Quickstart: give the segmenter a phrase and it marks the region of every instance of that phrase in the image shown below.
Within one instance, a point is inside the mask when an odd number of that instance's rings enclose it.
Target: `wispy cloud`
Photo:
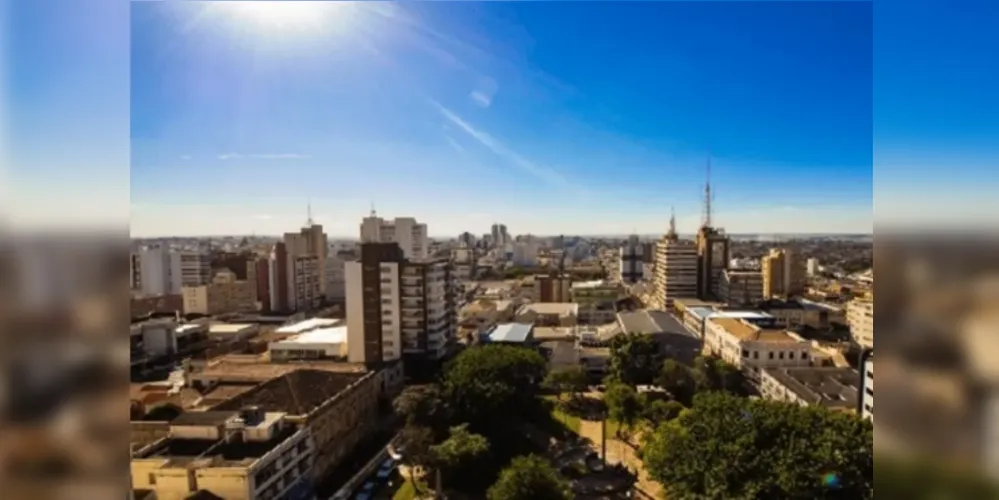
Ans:
[[[506,159],[522,170],[561,189],[574,192],[581,195],[585,194],[586,190],[570,181],[555,170],[537,164],[504,145],[488,133],[477,129],[453,112],[436,101],[430,100],[431,104],[441,113],[444,118],[462,130],[495,154]]]
[[[268,154],[252,154],[230,153],[217,155],[217,158],[221,160],[240,159],[262,159],[266,160],[281,159],[307,159],[311,156],[294,153]]]
[[[446,140],[456,151],[464,153],[465,152],[465,148],[459,144],[453,138],[448,135],[444,136]]]
[[[476,89],[471,92],[469,96],[475,103],[481,107],[485,108],[489,108],[498,89],[496,81],[491,78],[486,77],[481,79]]]

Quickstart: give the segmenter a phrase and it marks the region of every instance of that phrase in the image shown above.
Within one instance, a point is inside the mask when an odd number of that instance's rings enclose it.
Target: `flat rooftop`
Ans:
[[[342,344],[347,342],[347,326],[339,326],[330,328],[318,328],[287,338],[276,343],[284,345],[291,344]]]
[[[234,334],[242,332],[247,329],[256,328],[258,325],[250,323],[214,323],[209,326],[209,333],[216,334]]]
[[[272,438],[265,441],[200,439],[168,437],[144,448],[136,452],[133,459],[167,459],[166,467],[188,467],[195,468],[218,467],[248,467],[296,433],[297,429],[292,425],[279,426]],[[284,413],[266,413],[263,425],[273,425],[275,421],[284,417]],[[200,413],[209,413],[214,414],[218,412],[194,412],[184,415],[196,415]],[[179,424],[182,425],[215,425],[213,422],[203,424]],[[223,412],[229,417],[235,416],[235,412]],[[179,425],[172,422],[171,426]]]
[[[490,342],[512,342],[521,343],[526,342],[531,335],[533,329],[533,325],[520,323],[505,323],[496,325],[489,335]]]
[[[800,398],[811,404],[834,408],[842,408],[855,409],[858,396],[858,387],[860,380],[860,374],[854,369],[847,367],[797,367],[793,368],[765,368],[765,373],[793,392]]]
[[[702,306],[695,306],[691,307],[687,307],[686,311],[695,315],[700,319],[704,319],[717,312],[714,308],[710,307]]]
[[[709,320],[720,326],[732,335],[741,340],[748,341],[772,342],[779,343],[796,343],[800,341],[784,329],[770,329],[758,327],[741,319],[735,318],[723,318],[712,318]]]
[[[534,327],[534,338],[539,341],[543,341],[565,339],[573,339],[575,330],[573,327]]]
[[[523,314],[529,312],[533,312],[542,315],[557,315],[561,316],[576,315],[578,312],[578,304],[574,303],[534,303],[523,305],[516,314]]]
[[[249,391],[243,393],[214,407],[212,411],[236,411],[247,406],[257,406],[268,412],[283,412],[293,415],[306,415],[329,399],[333,397],[361,378],[364,374],[337,373],[310,369],[299,369],[268,381]]]
[[[585,281],[572,283],[571,288],[574,289],[601,288],[599,287],[610,286],[605,280],[591,280],[589,281]]]
[[[726,310],[724,311],[715,311],[708,315],[709,318],[722,318],[745,319],[769,319],[774,317],[767,313],[760,311],[734,310]]]
[[[688,335],[686,328],[670,314],[664,311],[645,309],[640,310],[619,312],[617,316],[621,331],[628,333],[656,334],[663,333],[677,333]]]
[[[223,358],[223,359],[211,361],[203,370],[192,374],[192,378],[196,380],[219,380],[232,382],[245,381],[255,381],[262,382],[302,369],[325,371],[335,373],[362,374],[368,371],[364,364],[329,361],[312,361],[273,363],[263,361],[247,362]]]
[[[303,321],[288,325],[282,326],[274,331],[278,333],[286,333],[295,334],[302,333],[319,328],[331,327],[336,326],[344,320],[339,319],[322,318],[312,318]]]

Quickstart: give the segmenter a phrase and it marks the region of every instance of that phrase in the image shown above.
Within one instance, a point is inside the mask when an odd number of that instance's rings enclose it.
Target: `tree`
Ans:
[[[684,405],[676,401],[670,401],[654,400],[646,403],[641,411],[641,417],[650,423],[654,430],[660,423],[670,421],[678,417],[684,409]]]
[[[767,498],[873,498],[874,463],[873,454],[873,424],[854,415],[818,407],[807,407],[763,400],[750,400],[719,392],[696,395],[692,408],[682,412],[675,420],[660,425],[656,431],[645,436],[642,456],[645,467],[652,478],[662,483],[669,498],[721,498],[744,499]]]
[[[404,451],[402,461],[411,468],[411,474],[410,480],[415,488],[419,488],[419,483],[416,479],[416,472],[417,468],[425,470],[433,464],[434,457],[431,448],[434,442],[434,433],[432,429],[418,425],[408,424],[402,429],[400,438],[404,445]]]
[[[568,500],[573,498],[568,483],[559,477],[547,460],[535,455],[513,458],[510,465],[502,471],[498,480],[487,492],[487,500]]]
[[[490,448],[490,443],[484,436],[472,433],[468,430],[467,424],[451,427],[449,437],[441,443],[430,448],[433,458],[433,463],[440,471],[444,483],[450,487],[461,489],[483,486],[476,484],[475,479],[483,477],[480,472],[484,467]]]
[[[711,391],[723,391],[740,395],[744,395],[744,377],[739,369],[719,358],[711,356],[699,356],[694,361],[694,368],[693,375],[698,392]]]
[[[660,351],[658,345],[651,335],[631,333],[614,336],[610,344],[610,363],[609,370],[611,379],[633,386],[651,383],[655,378],[659,368]]]
[[[579,393],[585,391],[588,385],[588,376],[584,368],[580,366],[570,366],[550,371],[543,383],[544,386],[559,393],[560,398],[562,393],[569,392],[573,398],[577,397]]]
[[[488,430],[490,424],[500,420],[508,421],[512,416],[525,416],[539,405],[536,397],[540,383],[546,374],[546,361],[536,350],[519,346],[499,344],[484,344],[467,348],[451,361],[445,372],[443,396],[453,410],[452,418],[469,423],[471,428],[477,430]]]
[[[414,425],[431,428],[439,436],[447,430],[449,416],[447,403],[444,399],[440,387],[436,385],[417,385],[407,387],[393,400],[393,407],[397,415],[402,416],[406,425]]]
[[[604,399],[607,406],[610,418],[619,422],[625,427],[630,429],[641,415],[642,409],[642,402],[636,390],[630,386],[622,383],[616,383],[607,388]],[[617,432],[620,434],[620,427]]]
[[[697,381],[690,368],[673,360],[666,360],[663,366],[657,381],[660,386],[670,393],[673,398],[686,406],[691,405],[697,389]]]

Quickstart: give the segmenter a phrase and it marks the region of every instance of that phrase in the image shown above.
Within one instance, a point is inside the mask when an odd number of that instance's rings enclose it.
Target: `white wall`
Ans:
[[[348,361],[354,363],[365,363],[364,347],[363,296],[362,273],[362,266],[360,262],[346,262],[345,267],[345,280],[346,312],[348,332]]]

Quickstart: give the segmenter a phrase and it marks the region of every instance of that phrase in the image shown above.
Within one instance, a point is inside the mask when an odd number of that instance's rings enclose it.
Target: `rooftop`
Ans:
[[[611,286],[604,280],[593,280],[589,281],[585,281],[572,283],[571,288],[575,289],[594,288],[599,288],[605,286]]]
[[[239,466],[248,467],[293,435],[299,431],[292,425],[279,425],[271,438],[265,441],[220,439],[203,439],[168,437],[137,451],[133,459],[167,459],[166,467],[190,467],[194,468]],[[262,424],[269,426],[284,417],[284,413],[267,413]],[[236,412],[224,412],[231,418]],[[193,415],[206,412],[192,412]],[[177,426],[175,422],[170,426]]]
[[[773,329],[761,328],[741,319],[721,317],[709,319],[714,323],[724,329],[732,335],[743,341],[753,341],[783,343],[798,343],[800,340],[785,330],[781,329]]]
[[[710,307],[702,306],[695,306],[691,307],[687,307],[686,311],[693,314],[699,318],[704,319],[717,312],[714,308]]]
[[[764,370],[766,374],[772,377],[799,397],[811,404],[834,408],[838,407],[851,409],[855,407],[858,395],[857,387],[860,381],[860,374],[854,369],[847,367],[797,367],[795,368],[768,368]]]
[[[542,315],[551,315],[568,316],[578,314],[578,304],[574,303],[533,303],[523,305],[517,313],[518,315],[530,312]]]
[[[214,323],[209,326],[209,332],[213,334],[235,334],[240,333],[247,329],[255,328],[259,325],[247,323]]]
[[[276,342],[282,344],[342,344],[347,342],[347,326],[338,326],[330,328],[317,328]]]
[[[191,378],[203,380],[221,380],[233,382],[242,381],[257,381],[261,382],[302,369],[324,371],[333,373],[356,374],[364,374],[367,370],[363,364],[324,361],[302,362],[272,363],[259,361],[253,362],[243,362],[232,359],[222,358],[211,362],[202,370],[193,374]]]
[[[773,318],[773,316],[764,312],[760,311],[734,310],[726,310],[722,311],[714,311],[707,316],[710,318],[721,318],[744,319],[750,320],[755,319],[764,319]]]
[[[641,309],[642,310],[618,312],[617,317],[622,331],[628,333],[656,334],[661,333],[682,333],[686,335],[686,329],[673,316],[666,312],[657,310]]]
[[[364,375],[358,374],[338,373],[309,369],[299,369],[268,381],[253,389],[235,397],[214,407],[213,411],[235,411],[247,406],[257,406],[268,412],[285,412],[292,415],[306,415],[360,379]]]
[[[490,342],[515,342],[519,343],[526,342],[531,335],[534,326],[530,324],[514,323],[505,323],[496,326],[489,335]]]
[[[336,326],[343,321],[339,319],[319,318],[313,318],[281,327],[274,331],[278,333],[292,333],[290,334],[302,333],[319,328]]]

